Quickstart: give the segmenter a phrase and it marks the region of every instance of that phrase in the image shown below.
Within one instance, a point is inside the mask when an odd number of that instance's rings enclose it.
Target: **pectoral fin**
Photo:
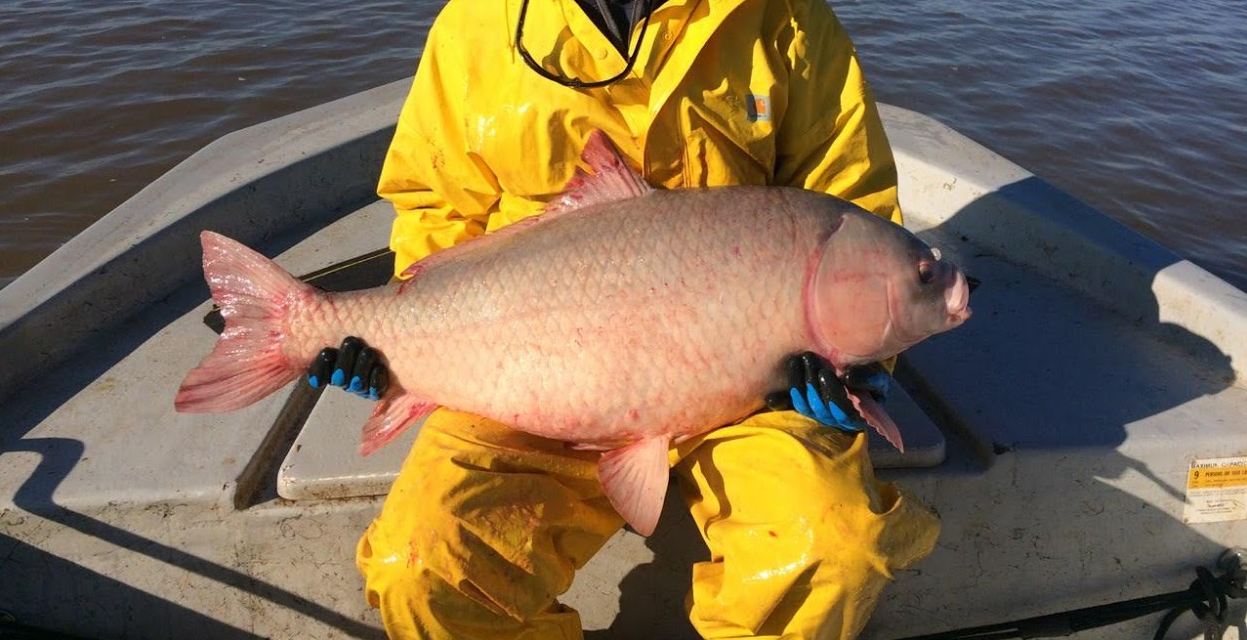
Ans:
[[[846,388],[846,393],[864,420],[890,443],[903,453],[904,449],[903,439],[897,426],[881,405],[872,398],[869,393],[857,392]]]
[[[668,453],[669,443],[668,438],[650,438],[603,454],[598,464],[598,475],[605,494],[617,512],[641,535],[648,536],[654,531],[661,511],[669,479]]]

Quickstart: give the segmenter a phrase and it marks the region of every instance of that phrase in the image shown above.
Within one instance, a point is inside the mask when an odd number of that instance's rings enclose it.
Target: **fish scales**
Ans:
[[[212,352],[185,377],[174,402],[180,412],[219,412],[250,405],[298,377],[322,348],[353,334],[379,350],[393,381],[364,427],[361,453],[370,454],[438,405],[475,413],[531,433],[602,450],[597,475],[610,504],[639,532],[648,536],[656,525],[667,488],[669,444],[741,418],[761,407],[764,394],[785,384],[779,364],[796,351],[815,350],[842,376],[849,366],[889,358],[930,335],[956,327],[970,317],[968,281],[962,272],[909,232],[835,197],[791,188],[746,186],[656,192],[631,171],[602,132],[590,132],[581,158],[593,173],[577,172],[544,214],[431,255],[409,268],[406,284],[332,295],[299,282],[267,258],[221,235],[203,232],[205,277],[226,319],[226,328]],[[903,451],[900,431],[871,396],[846,387],[845,394],[866,422]]]
[[[656,192],[560,215],[500,241],[442,262],[420,273],[412,284],[331,296],[302,319],[291,319],[291,331],[308,337],[291,344],[291,357],[303,361],[347,335],[357,335],[386,355],[394,382],[404,390],[544,436],[595,445],[621,444],[645,435],[690,436],[758,409],[763,394],[779,384],[778,362],[808,342],[802,309],[802,293],[808,261],[839,219],[827,213],[827,200],[805,191],[740,186],[710,191]],[[328,332],[306,331],[308,326],[337,328]]]

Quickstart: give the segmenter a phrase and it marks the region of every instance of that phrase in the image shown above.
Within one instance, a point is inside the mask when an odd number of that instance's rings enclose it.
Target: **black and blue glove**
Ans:
[[[847,395],[846,387],[858,393],[868,393],[878,402],[885,402],[892,381],[886,370],[879,364],[848,367],[843,380],[836,376],[834,369],[822,358],[811,352],[805,352],[788,358],[785,364],[790,389],[768,395],[765,402],[770,410],[794,410],[825,425],[853,433],[863,430],[866,424]]]
[[[380,360],[376,351],[355,336],[347,336],[337,350],[331,347],[323,349],[308,368],[307,379],[310,387],[317,388],[327,385],[337,386],[366,399],[379,400],[388,387],[389,378],[388,369]]]

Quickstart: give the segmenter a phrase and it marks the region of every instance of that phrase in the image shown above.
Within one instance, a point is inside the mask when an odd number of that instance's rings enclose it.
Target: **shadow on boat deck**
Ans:
[[[23,439],[6,447],[5,451],[23,451],[39,454],[41,459],[31,478],[14,496],[14,504],[32,517],[42,518],[50,522],[247,593],[283,608],[300,613],[338,630],[348,637],[381,637],[379,630],[262,579],[56,504],[53,497],[57,484],[49,479],[63,479],[81,459],[85,448],[80,441],[61,438]],[[144,620],[134,627],[149,630],[166,620],[173,629],[194,629],[195,637],[248,639],[265,637],[224,623],[155,595],[130,586],[70,561],[55,556],[4,535],[0,540],[0,548],[4,553],[3,564],[38,565],[46,579],[37,584],[31,580],[26,587],[48,591],[31,601],[44,603],[50,611],[61,610],[56,619],[76,619],[79,625],[91,628],[90,618],[102,612],[81,609],[84,603],[110,603],[102,611],[122,610],[141,613]],[[111,619],[106,627],[115,627],[116,621]]]
[[[0,456],[11,453],[32,453],[39,456],[38,464],[11,497],[16,510],[0,509],[0,525],[30,524],[27,519],[38,518],[47,524],[40,529],[49,534],[59,526],[241,591],[334,628],[347,637],[380,638],[385,636],[379,629],[240,570],[204,558],[59,504],[54,493],[84,457],[86,445],[82,440],[60,437],[30,438],[27,434],[60,407],[172,322],[203,303],[210,293],[201,281],[165,297],[114,328],[99,335],[69,356],[72,365],[28,381],[14,393],[0,400],[0,407],[25,394],[25,411],[8,415],[0,433]],[[74,621],[77,628],[92,629],[92,618],[101,618],[99,626],[109,638],[116,635],[118,611],[131,620],[119,625],[147,637],[164,623],[166,631],[193,630],[195,637],[252,639],[264,637],[228,624],[8,536],[0,534],[0,575],[41,575],[44,579],[5,584],[0,590],[0,613],[25,610],[30,603],[40,603],[47,615],[18,619],[36,634],[42,620]],[[314,230],[302,227],[267,244],[273,251],[284,251]],[[7,637],[5,628],[0,625],[0,637]],[[29,590],[44,590],[37,598]]]

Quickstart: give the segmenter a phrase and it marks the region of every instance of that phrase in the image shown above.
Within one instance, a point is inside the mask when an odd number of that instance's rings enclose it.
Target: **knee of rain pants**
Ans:
[[[427,419],[386,500],[381,513],[360,539],[356,563],[365,580],[365,596],[371,606],[378,607],[390,638],[448,639],[453,638],[509,638],[540,639],[581,638],[579,614],[559,604],[555,598],[569,588],[574,574],[623,524],[603,495],[596,474],[596,453],[572,451],[564,443],[538,438],[468,414],[439,410]]]
[[[710,551],[710,560],[695,565],[688,605],[693,624],[704,638],[853,638],[861,631],[894,570],[910,566],[930,553],[939,534],[938,518],[918,498],[901,487],[877,481],[867,453],[867,436],[826,428],[791,411],[758,414],[739,424],[722,428],[678,445],[676,471],[681,492]]]
[[[360,541],[357,558],[370,605],[379,607],[389,635],[404,638],[580,638],[579,615],[555,601],[570,585],[573,575],[622,524],[602,494],[596,476],[596,453],[571,451],[564,444],[524,434],[478,417],[441,410],[427,420],[379,516]],[[695,565],[688,614],[703,637],[851,638],[861,630],[893,570],[906,567],[929,553],[938,533],[938,520],[921,502],[904,490],[875,480],[866,450],[866,436],[848,436],[790,412],[764,413],[684,442],[671,452],[681,491],[710,552],[710,560]]]

